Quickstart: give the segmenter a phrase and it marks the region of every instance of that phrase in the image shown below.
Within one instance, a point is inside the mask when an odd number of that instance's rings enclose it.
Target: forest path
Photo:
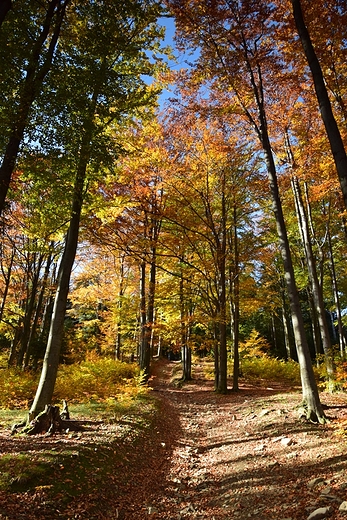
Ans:
[[[298,419],[298,409],[301,399],[301,391],[283,387],[275,383],[267,386],[241,384],[240,392],[221,395],[213,393],[213,382],[204,378],[201,365],[194,366],[194,379],[180,388],[168,384],[174,363],[159,363],[153,382],[154,389],[163,402],[167,417],[172,409],[179,416],[180,432],[171,449],[164,488],[155,493],[147,510],[150,518],[160,519],[243,520],[254,518],[265,520],[306,520],[311,512],[321,507],[330,507],[333,519],[347,518],[345,513],[339,512],[339,506],[347,497],[347,457],[346,442],[335,434],[331,426],[317,426]],[[329,406],[328,415],[336,417],[346,415],[345,396],[332,396],[324,394],[321,401]]]
[[[205,361],[193,365],[193,380],[180,387],[172,383],[172,375],[180,368],[178,363],[161,360],[155,362],[151,384],[159,412],[151,412],[151,420],[146,419],[146,400],[142,416],[123,416],[119,422],[95,423],[89,430],[77,435],[57,434],[51,437],[14,437],[4,430],[0,430],[0,444],[2,455],[27,453],[32,461],[49,455],[49,472],[41,475],[39,482],[28,490],[26,481],[18,480],[16,486],[23,484],[25,490],[0,491],[0,520],[167,520],[246,520],[250,518],[261,520],[307,520],[310,513],[318,508],[330,507],[333,520],[347,520],[347,513],[339,511],[340,504],[347,500],[347,439],[336,433],[336,428],[347,425],[346,394],[320,394],[329,416],[341,420],[317,426],[298,419],[297,409],[301,400],[301,391],[268,382],[247,383],[242,380],[239,392],[221,396],[213,392],[213,382],[204,377]],[[59,483],[61,491],[53,493],[52,479]]]

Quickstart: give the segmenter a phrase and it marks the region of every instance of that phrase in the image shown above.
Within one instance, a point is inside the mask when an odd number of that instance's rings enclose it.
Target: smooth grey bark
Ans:
[[[148,293],[147,316],[147,335],[146,333],[148,344],[147,348],[149,360],[148,363],[148,375],[150,371],[151,345],[154,325],[155,311],[155,300],[156,278],[156,248],[157,247],[153,246],[151,254],[152,254],[150,265],[150,274],[148,288]]]
[[[218,385],[216,391],[219,393],[223,394],[227,393],[227,330],[226,307],[226,284],[225,261],[225,257],[219,259],[220,265],[220,292],[218,304],[218,314],[219,336],[219,376]]]
[[[239,27],[242,40],[242,47],[244,54],[245,65],[248,71],[250,84],[253,91],[254,99],[257,110],[257,119],[252,115],[239,97],[240,104],[245,114],[258,137],[263,150],[272,200],[272,208],[275,219],[280,251],[284,270],[284,277],[290,305],[293,329],[301,378],[303,398],[303,403],[306,409],[306,416],[310,420],[324,423],[326,419],[319,397],[318,389],[314,374],[309,350],[295,277],[290,248],[279,190],[275,163],[269,135],[266,115],[263,80],[261,65],[258,61],[253,65],[246,37],[241,27]]]
[[[11,131],[0,169],[0,216],[3,211],[7,194],[19,151],[19,149],[27,123],[30,110],[34,101],[38,95],[42,86],[43,82],[51,67],[67,5],[70,0],[51,0],[48,6],[45,19],[42,25],[41,32],[34,46],[29,59],[22,92],[19,100],[17,113],[14,116]],[[49,36],[52,25],[54,26],[53,33],[49,42],[48,41]],[[44,55],[43,64],[41,61]]]
[[[317,316],[324,354],[328,380],[328,384],[332,384],[334,377],[334,372],[331,354],[331,344],[324,303],[322,289],[319,283],[316,267],[309,230],[308,221],[303,203],[301,190],[299,182],[296,176],[292,175],[291,181],[295,202],[299,231],[304,249],[312,296],[315,312]]]
[[[276,170],[271,147],[268,135],[266,122],[264,114],[261,115],[262,123],[261,139],[266,159],[267,168],[272,198],[273,211],[275,218],[280,250],[284,269],[284,277],[286,284],[290,305],[296,348],[300,370],[303,398],[303,403],[307,409],[307,418],[316,421],[325,422],[325,415],[319,397],[317,385],[315,378],[305,331],[304,322],[301,310],[298,292],[296,284],[289,243],[278,186]]]
[[[239,269],[239,249],[238,240],[237,217],[237,208],[234,200],[233,211],[233,223],[232,227],[233,231],[232,244],[232,249],[234,253],[233,258],[233,267],[232,278],[230,281],[230,288],[232,292],[232,304],[233,350],[233,380],[232,391],[239,391],[239,377],[240,371],[239,348],[239,338],[240,304]]]
[[[316,365],[320,367],[319,355],[323,353],[322,341],[321,338],[320,329],[317,317],[317,313],[312,294],[311,286],[306,287],[306,292],[309,305],[309,311],[311,323],[312,334],[314,342],[314,346],[316,358]]]
[[[296,26],[311,72],[322,119],[325,127],[340,182],[345,208],[347,208],[347,157],[343,141],[336,121],[333,112],[325,82],[323,73],[317,56],[311,40],[309,32],[305,23],[304,17],[300,0],[292,0],[293,14]]]
[[[286,355],[287,360],[291,360],[292,358],[291,345],[290,341],[289,326],[287,314],[285,306],[285,302],[283,302],[282,307],[282,319],[283,327],[284,339]]]
[[[336,313],[337,317],[338,329],[339,342],[340,356],[344,360],[346,356],[346,340],[343,327],[342,318],[340,299],[339,295],[338,284],[336,273],[335,264],[332,246],[330,230],[328,228],[328,242],[330,262],[330,269],[333,291]]]
[[[86,122],[80,150],[80,156],[75,180],[70,222],[68,231],[65,242],[65,246],[59,269],[57,289],[55,297],[49,334],[41,375],[35,397],[29,413],[29,418],[32,418],[44,410],[46,405],[51,404],[58,368],[64,329],[64,324],[70,280],[72,270],[78,245],[79,227],[84,195],[84,187],[87,167],[90,157],[91,149],[92,127],[92,118],[94,114],[96,99],[96,93],[93,100],[93,107],[91,119]]]

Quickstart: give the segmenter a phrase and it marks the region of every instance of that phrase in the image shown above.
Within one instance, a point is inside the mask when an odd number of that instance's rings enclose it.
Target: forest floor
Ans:
[[[347,394],[320,394],[330,421],[327,425],[314,425],[298,418],[301,395],[300,390],[266,382],[240,383],[240,392],[221,395],[213,393],[213,382],[204,378],[202,365],[194,365],[193,380],[180,387],[172,383],[172,374],[178,364],[161,361],[156,363],[152,384],[155,407],[144,403],[141,414],[124,416],[118,421],[87,423],[85,431],[34,437],[11,436],[8,429],[0,429],[0,462],[7,461],[12,471],[16,460],[21,460],[21,471],[0,494],[0,519],[16,520],[71,519],[177,520],[182,519],[219,520],[244,520],[251,518],[262,520],[306,520],[311,512],[319,508],[330,507],[330,519],[347,520],[347,513],[338,509],[347,499],[347,441],[342,429],[347,427]],[[24,472],[25,461],[36,471]],[[6,464],[1,464],[0,470],[6,474]]]

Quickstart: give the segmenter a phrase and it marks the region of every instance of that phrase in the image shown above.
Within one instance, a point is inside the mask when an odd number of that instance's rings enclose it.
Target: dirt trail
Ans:
[[[13,494],[0,493],[0,520],[43,520],[47,518],[65,520],[183,520],[187,519],[214,520],[246,520],[250,518],[261,520],[306,520],[311,512],[320,507],[331,507],[331,519],[347,520],[347,513],[338,512],[340,504],[347,499],[347,445],[345,440],[334,432],[334,422],[327,426],[316,426],[299,420],[297,415],[302,393],[278,385],[242,384],[240,392],[223,396],[213,393],[213,383],[203,378],[203,366],[194,366],[194,380],[180,388],[170,383],[173,369],[178,364],[161,361],[155,364],[152,387],[159,404],[159,411],[150,430],[145,430],[135,440],[131,438],[131,424],[128,435],[107,445],[107,431],[98,429],[90,439],[84,434],[78,439],[69,439],[63,435],[51,439],[30,441],[10,438],[4,434],[1,440],[3,451],[40,449],[40,444],[52,443],[52,449],[59,450],[68,445],[76,448],[88,445],[96,454],[90,476],[90,486],[69,502],[64,495],[52,497],[43,485],[30,492]],[[321,395],[330,417],[346,417],[346,396],[341,395]],[[68,475],[58,468],[57,473],[68,485]],[[108,460],[107,472],[102,473],[104,463]]]
[[[167,412],[173,406],[180,418],[180,435],[173,448],[165,484],[165,491],[148,510],[152,518],[165,519],[196,518],[210,520],[257,518],[263,520],[306,520],[311,512],[320,507],[331,506],[333,519],[347,518],[347,514],[338,512],[339,505],[347,498],[347,463],[346,442],[334,435],[331,426],[316,426],[299,420],[297,411],[301,398],[301,393],[274,385],[267,387],[241,385],[241,391],[224,396],[213,394],[213,383],[198,377],[202,367],[195,367],[195,379],[181,389],[170,387],[167,382],[171,366],[165,364],[154,386],[163,401],[167,403]],[[328,415],[337,416],[346,413],[345,397],[324,395],[321,400],[329,405]],[[319,477],[321,482],[312,482]]]

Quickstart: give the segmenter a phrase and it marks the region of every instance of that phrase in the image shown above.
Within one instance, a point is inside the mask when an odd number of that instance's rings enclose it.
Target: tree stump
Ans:
[[[70,420],[70,415],[67,403],[64,399],[62,413],[60,414],[59,406],[46,405],[45,410],[37,415],[36,417],[29,416],[27,420],[13,425],[11,430],[12,434],[20,433],[28,435],[45,434],[45,436],[49,436],[57,432],[84,431],[84,424],[88,421],[78,421]]]
[[[63,427],[63,421],[60,416],[60,410],[58,406],[47,405],[44,411],[39,414],[32,420],[26,425],[22,432],[29,435],[33,435],[43,433],[50,435],[57,431],[61,431]]]

